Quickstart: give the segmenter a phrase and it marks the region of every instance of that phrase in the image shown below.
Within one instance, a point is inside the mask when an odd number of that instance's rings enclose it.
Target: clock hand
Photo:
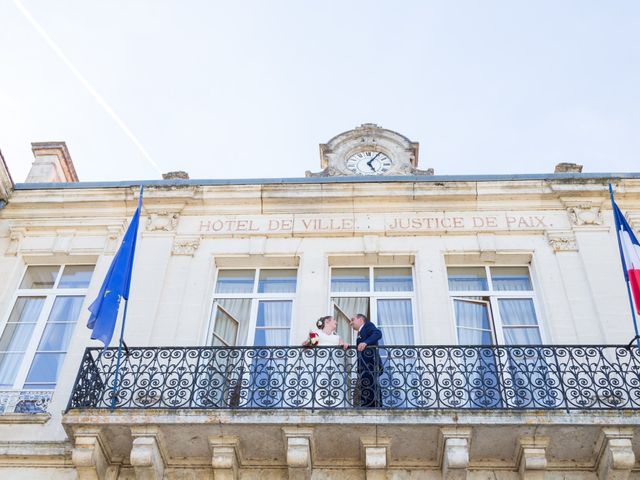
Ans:
[[[380,152],[370,160],[367,163],[367,164],[371,169],[375,171],[375,170],[372,165],[372,163],[380,154],[381,156],[381,152]]]

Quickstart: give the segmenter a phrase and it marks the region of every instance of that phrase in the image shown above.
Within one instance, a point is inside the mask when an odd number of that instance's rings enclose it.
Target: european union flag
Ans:
[[[102,341],[106,348],[110,344],[115,327],[121,298],[128,300],[138,229],[142,203],[143,188],[141,187],[138,205],[123,239],[122,243],[115,256],[96,299],[88,308],[91,313],[87,325],[92,331],[91,338]]]

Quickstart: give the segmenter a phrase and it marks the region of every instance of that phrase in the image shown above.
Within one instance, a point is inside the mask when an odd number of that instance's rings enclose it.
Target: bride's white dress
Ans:
[[[318,346],[338,346],[340,343],[340,339],[338,335],[332,334],[326,334],[321,330],[316,332],[318,335]]]
[[[311,368],[314,372],[314,381],[315,385],[314,402],[315,406],[320,407],[339,407],[344,405],[345,377],[342,366],[343,364],[343,354],[342,350],[334,349],[316,349],[312,351],[315,356],[315,365]],[[323,347],[338,347],[340,344],[340,337],[335,334],[327,334],[320,330],[318,332],[318,346]]]

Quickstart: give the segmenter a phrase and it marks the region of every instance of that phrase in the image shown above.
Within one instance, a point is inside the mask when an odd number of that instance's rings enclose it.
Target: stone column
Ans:
[[[388,458],[388,452],[390,444],[390,439],[383,437],[361,437],[361,445],[366,471],[366,480],[383,480],[387,478]]]
[[[72,451],[72,461],[76,468],[79,480],[106,480],[109,467],[109,456],[102,440],[99,428],[81,428],[74,433],[74,441],[75,445]]]
[[[469,427],[444,427],[440,429],[440,437],[439,448],[441,453],[442,463],[442,476],[444,480],[465,480],[467,477],[467,471],[469,464],[469,451],[472,429]]]
[[[596,444],[596,469],[599,480],[627,480],[635,463],[635,457],[632,446],[633,434],[633,428],[604,427]]]
[[[130,458],[130,463],[134,468],[137,479],[144,480],[162,480],[164,476],[164,472],[166,464],[162,441],[158,427],[132,427],[131,432],[133,443]]]
[[[313,430],[310,428],[283,427],[284,440],[286,451],[286,458],[289,471],[289,480],[310,480],[311,476],[312,466],[311,443]]]
[[[521,480],[543,480],[547,466],[546,452],[550,440],[546,437],[520,437],[518,441],[516,457]]]

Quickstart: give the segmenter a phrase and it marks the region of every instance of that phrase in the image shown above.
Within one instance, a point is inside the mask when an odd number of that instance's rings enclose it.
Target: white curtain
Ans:
[[[537,345],[542,343],[535,313],[534,305],[532,299],[499,299],[499,305],[506,345]]]
[[[291,320],[291,313],[292,301],[261,301],[259,305],[256,333],[256,346],[282,346],[288,345]],[[261,339],[265,340],[263,345]]]
[[[295,293],[296,285],[296,270],[261,270],[258,287],[258,293]]]
[[[527,267],[492,267],[491,270],[493,286],[494,290],[507,291],[530,291],[533,289],[530,281],[528,269]]]
[[[369,268],[340,268],[332,270],[331,287],[331,291],[335,293],[342,292],[367,292],[370,290],[369,279]],[[364,312],[355,312],[359,314]]]
[[[374,291],[399,292],[408,292],[413,291],[412,273],[410,268],[374,268]]]
[[[332,299],[334,306],[334,315],[337,320],[338,324],[337,332],[341,339],[348,343],[350,342],[352,334],[352,330],[349,324],[350,318],[359,313],[369,316],[369,297],[335,297]]]
[[[13,387],[18,369],[21,363],[26,347],[31,339],[36,322],[44,304],[44,297],[19,297],[15,304],[0,340],[0,387],[7,388]]]
[[[216,309],[215,318],[214,332],[232,346],[236,344],[230,341],[235,339],[237,343],[242,343],[241,339],[246,338],[246,331],[248,327],[249,319],[251,308],[251,299],[247,298],[235,298],[231,299],[217,299],[214,301],[234,318],[236,322],[228,318],[224,313]],[[212,339],[212,344],[216,346],[216,340]]]
[[[454,303],[458,335],[458,343],[461,345],[492,345],[491,328],[487,304],[479,301],[475,302],[461,299],[455,299]]]
[[[378,327],[383,331],[383,340],[386,345],[411,345],[414,343],[413,330],[413,323],[411,303],[410,299],[386,299],[379,300],[377,305],[378,309],[377,315]]]

